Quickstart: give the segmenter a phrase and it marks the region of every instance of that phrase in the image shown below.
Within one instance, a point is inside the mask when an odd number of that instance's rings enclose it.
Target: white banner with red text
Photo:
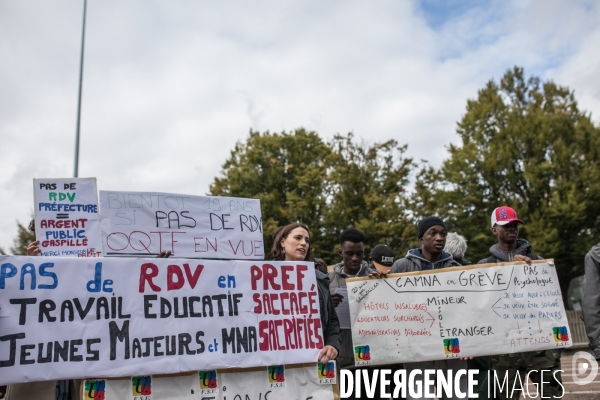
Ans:
[[[322,334],[318,293],[314,265],[300,262],[227,261],[208,260],[117,258],[55,258],[0,256],[0,385],[21,382],[92,377],[110,377],[178,373],[184,371],[237,367],[241,368],[310,362],[315,362],[324,342]]]

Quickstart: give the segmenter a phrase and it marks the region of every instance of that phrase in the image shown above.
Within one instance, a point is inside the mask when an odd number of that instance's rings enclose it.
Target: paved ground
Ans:
[[[573,355],[578,351],[584,351],[589,353],[589,349],[568,349],[563,352],[561,359],[561,369],[564,371],[562,375],[563,385],[565,388],[565,394],[563,399],[568,400],[574,400],[578,399],[585,400],[600,400],[600,370],[594,381],[586,385],[578,385],[574,383],[573,378],[577,372],[573,368],[572,362],[573,360]],[[530,381],[529,383],[529,389],[531,394],[535,393],[536,389]],[[590,374],[585,373],[580,375],[576,375],[580,378],[584,378]],[[531,399],[531,397],[523,397],[522,395],[521,399]],[[538,395],[537,399],[541,399]]]

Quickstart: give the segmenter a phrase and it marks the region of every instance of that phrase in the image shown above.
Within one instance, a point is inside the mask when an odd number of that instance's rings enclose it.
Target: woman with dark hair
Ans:
[[[319,269],[315,269],[319,298],[321,322],[325,345],[319,354],[318,360],[325,363],[336,358],[340,344],[339,321],[329,291],[329,278],[327,274],[322,273]],[[271,255],[275,261],[306,261],[315,262],[311,251],[310,240],[310,234],[307,226],[300,223],[293,223],[280,228],[275,232]]]

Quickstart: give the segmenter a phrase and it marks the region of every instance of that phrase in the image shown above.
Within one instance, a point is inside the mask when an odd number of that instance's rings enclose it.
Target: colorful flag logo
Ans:
[[[105,388],[106,384],[105,380],[86,380],[84,384],[84,390],[85,388],[84,396],[84,400],[105,400]]]
[[[455,354],[460,353],[459,339],[457,338],[451,338],[447,339],[443,340],[445,354]]]
[[[283,365],[279,365],[275,366],[268,366],[269,383],[280,383],[285,382],[285,369]]]
[[[213,389],[217,388],[217,374],[215,370],[202,370],[204,371],[199,371],[199,376],[200,386],[200,390]]]
[[[370,351],[370,347],[367,345],[363,346],[356,346],[354,347],[355,357],[355,361],[359,362],[362,361],[370,361],[371,359]]]
[[[150,396],[152,392],[151,389],[151,376],[133,376],[132,379],[132,392],[133,396]]]
[[[318,378],[321,379],[330,379],[335,378],[335,364],[332,360],[327,363],[318,362]]]
[[[553,333],[554,341],[557,342],[567,342],[569,341],[569,337],[568,330],[566,326],[562,326],[558,327],[553,327]]]

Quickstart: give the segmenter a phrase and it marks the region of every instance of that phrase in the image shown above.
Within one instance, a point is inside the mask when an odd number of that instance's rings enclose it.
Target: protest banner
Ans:
[[[94,400],[100,398],[107,400],[122,400],[126,399],[137,400],[165,399],[176,400],[196,400],[200,399],[209,400],[273,400],[281,399],[324,400],[334,400],[334,385],[328,384],[320,384],[317,374],[317,364],[285,365],[284,374],[281,378],[286,382],[286,386],[275,388],[271,387],[269,370],[265,368],[235,369],[201,371],[193,373],[163,376],[151,376],[145,377],[146,386],[140,386],[138,377],[130,377],[119,379],[90,379],[83,382],[81,400]],[[204,375],[210,375],[213,388],[209,389]]]
[[[55,258],[0,256],[0,384],[45,380],[161,374],[206,369],[262,366],[314,362],[324,344],[322,333],[315,271],[313,263],[282,262],[120,258]]]
[[[171,251],[174,256],[181,258],[264,259],[261,210],[259,200],[239,198],[183,195],[167,193],[100,191],[100,208],[103,246],[106,256],[145,256],[156,255],[163,251]]]
[[[98,198],[95,178],[61,178],[59,179],[34,179],[34,207],[36,235],[41,252],[40,256],[67,257],[100,257],[102,253],[102,245],[98,212]]]
[[[553,260],[539,260],[530,265],[518,262],[458,267],[390,275],[385,279],[355,278],[347,280],[356,365],[384,364],[457,358],[472,356],[501,354],[568,347],[573,346]]]

